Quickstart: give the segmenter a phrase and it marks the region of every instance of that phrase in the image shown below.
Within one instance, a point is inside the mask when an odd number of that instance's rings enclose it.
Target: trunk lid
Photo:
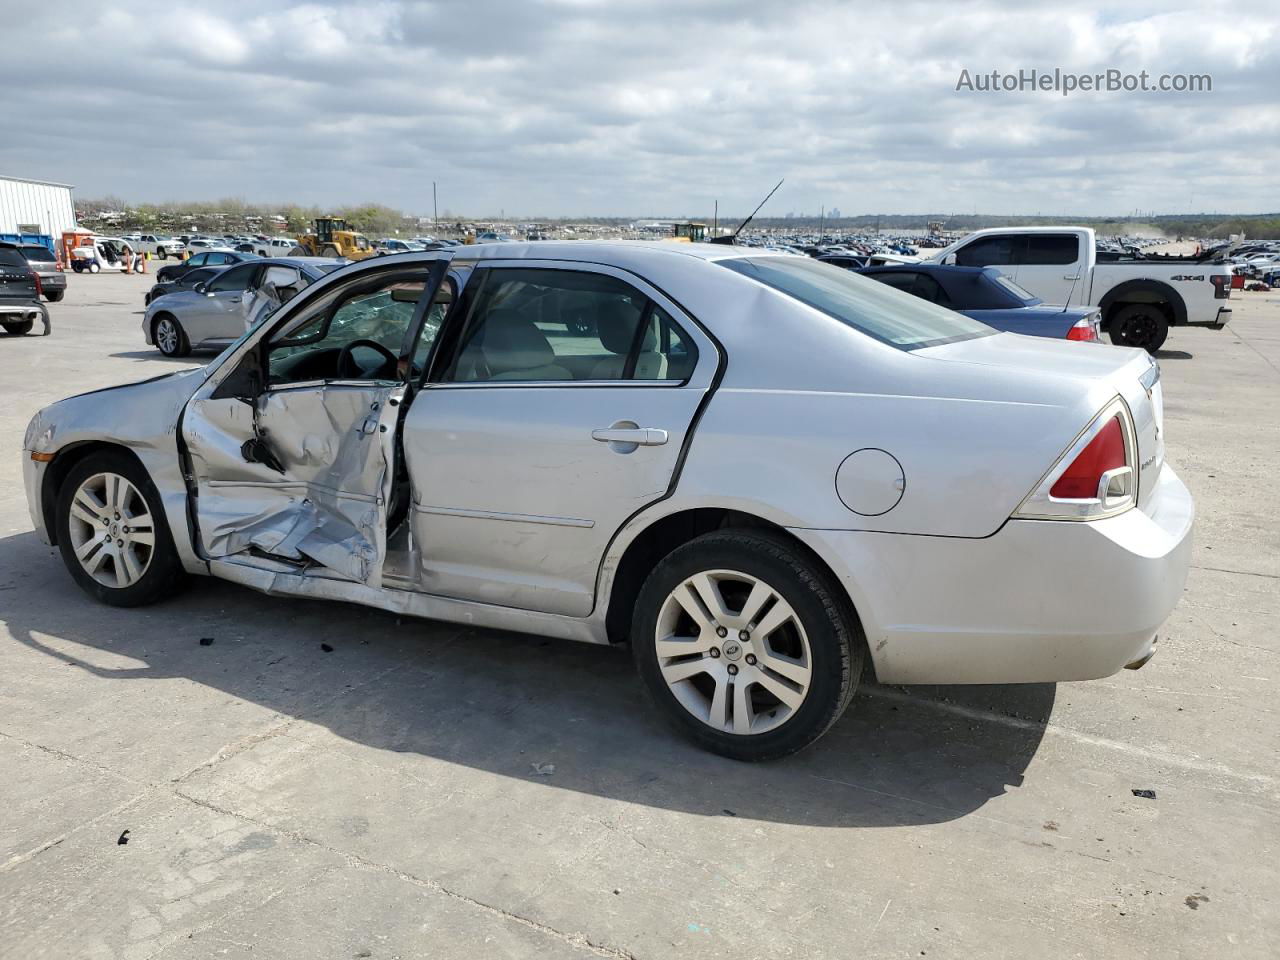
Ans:
[[[1138,478],[1137,507],[1147,512],[1165,460],[1162,388],[1158,364],[1145,350],[1003,333],[915,351],[918,355],[978,365],[1012,367],[1047,378],[1101,382],[1123,398],[1132,414],[1138,462],[1131,465]],[[1063,440],[1064,449],[1075,438],[1066,436]]]

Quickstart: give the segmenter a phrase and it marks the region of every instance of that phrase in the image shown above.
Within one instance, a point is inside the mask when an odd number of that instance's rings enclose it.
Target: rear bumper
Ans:
[[[44,304],[36,300],[30,301],[0,301],[0,321],[6,322],[39,321],[43,322],[45,335],[50,332],[50,324],[49,313]]]
[[[990,538],[972,539],[796,529],[792,531],[825,558],[843,581],[860,614],[878,677],[881,682],[958,684],[1048,682],[1096,679],[1150,657],[1158,630],[1181,596],[1190,561],[1194,507],[1190,493],[1166,464],[1145,513],[1135,508],[1112,518],[1090,522],[1011,520]]]
[[[1202,326],[1217,330],[1221,330],[1230,322],[1232,315],[1232,308],[1224,306],[1218,309],[1214,319],[1210,320],[1190,322],[1186,325],[1190,326]]]
[[[65,290],[67,286],[67,281],[65,273],[59,272],[45,274],[39,274],[42,289],[46,291],[51,290]]]

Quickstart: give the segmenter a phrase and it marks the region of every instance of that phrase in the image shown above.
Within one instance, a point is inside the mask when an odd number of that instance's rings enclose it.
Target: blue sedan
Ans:
[[[922,263],[867,268],[858,271],[863,275],[966,315],[999,330],[1043,337],[1091,342],[1099,341],[1100,313],[1095,307],[1070,308],[1046,304],[994,268],[970,267]]]

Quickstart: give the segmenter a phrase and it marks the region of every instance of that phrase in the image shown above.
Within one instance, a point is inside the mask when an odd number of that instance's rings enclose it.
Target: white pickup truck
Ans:
[[[165,259],[170,256],[180,256],[184,248],[184,244],[180,241],[169,237],[146,234],[131,234],[123,237],[137,253],[146,253],[161,259]]]
[[[1103,325],[1114,344],[1142,347],[1153,353],[1164,343],[1171,326],[1195,325],[1222,329],[1230,320],[1231,269],[1228,265],[1191,257],[1162,256],[1097,258],[1093,229],[1076,227],[1038,227],[1030,228],[994,228],[977,231],[930,255],[931,262],[996,268],[1046,303],[1100,308]]]

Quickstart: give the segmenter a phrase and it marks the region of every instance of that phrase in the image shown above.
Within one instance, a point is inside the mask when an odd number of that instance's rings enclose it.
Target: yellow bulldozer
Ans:
[[[377,251],[364,235],[348,229],[345,219],[336,217],[322,217],[313,220],[313,232],[297,238],[297,245],[291,253],[296,256],[344,257],[353,261],[376,255]]]

